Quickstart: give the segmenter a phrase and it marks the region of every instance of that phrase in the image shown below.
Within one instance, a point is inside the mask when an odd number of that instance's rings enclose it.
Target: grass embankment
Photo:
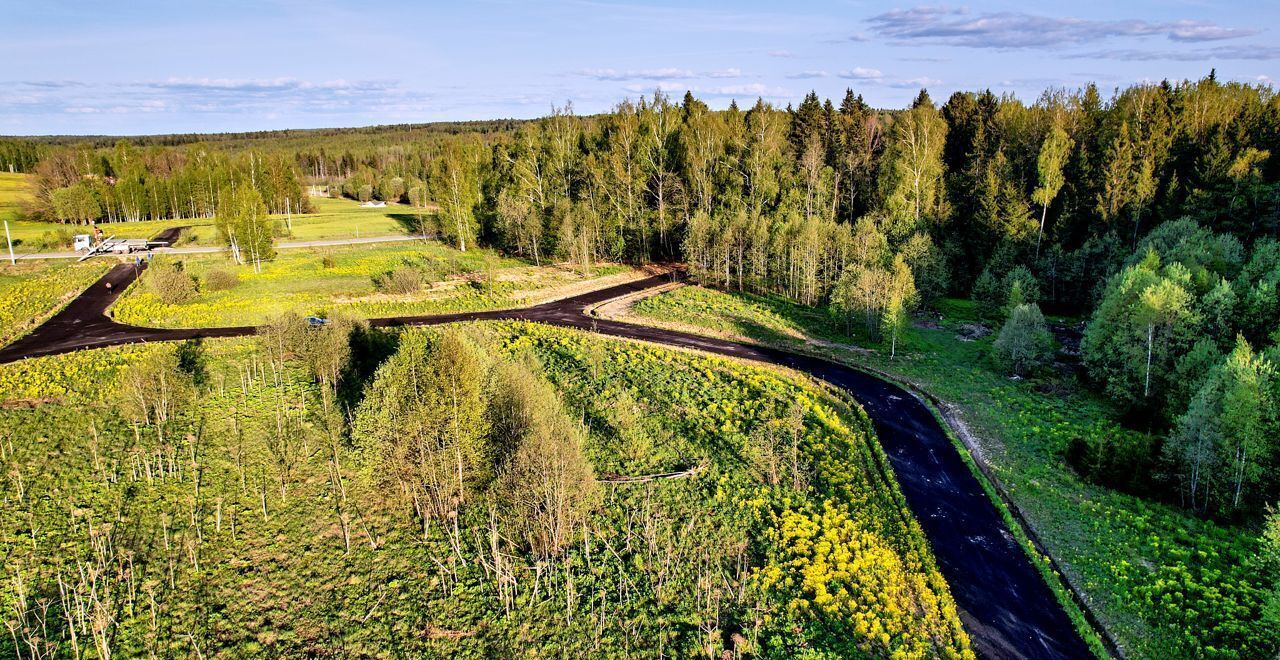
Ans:
[[[0,346],[6,345],[47,319],[109,269],[111,262],[104,260],[82,263],[21,261],[11,266],[6,257],[0,265]]]
[[[137,325],[163,327],[199,327],[257,325],[286,311],[322,315],[339,311],[362,318],[483,310],[532,304],[588,280],[599,280],[601,284],[639,272],[628,267],[612,265],[596,267],[588,278],[571,269],[546,266],[538,268],[520,260],[501,258],[491,250],[473,249],[463,253],[433,240],[281,251],[256,274],[250,266],[235,266],[224,254],[158,256],[158,260],[181,261],[183,269],[201,281],[201,291],[187,302],[167,304],[149,289],[149,272],[113,307],[113,315],[119,321]],[[422,281],[419,290],[398,293],[376,286],[375,279],[397,270],[411,272]],[[239,283],[219,291],[207,285],[211,271],[235,273]]]
[[[504,512],[473,506],[458,518],[460,546],[450,546],[444,524],[432,525],[427,539],[409,504],[362,467],[360,455],[344,440],[332,445],[319,418],[319,389],[298,367],[270,368],[251,339],[204,343],[204,382],[193,401],[171,412],[163,431],[124,416],[122,379],[130,363],[173,346],[128,346],[0,365],[0,426],[13,431],[0,442],[0,544],[7,560],[0,566],[0,615],[26,644],[20,613],[43,619],[34,629],[62,655],[95,655],[99,637],[120,657],[150,655],[296,656],[303,655],[511,656],[715,656],[736,651],[781,656],[817,651],[838,655],[972,657],[952,601],[901,495],[877,468],[887,465],[864,415],[802,378],[779,370],[530,324],[473,325],[491,356],[514,359],[531,353],[587,432],[584,449],[599,479],[680,471],[684,478],[601,484],[603,497],[562,557],[537,563],[500,533]],[[395,334],[402,346],[431,337],[432,330]],[[345,550],[339,516],[348,514],[353,543]],[[503,562],[512,583],[494,581],[494,560]],[[3,635],[0,654],[16,653],[11,636]]]
[[[312,198],[314,213],[275,216],[277,223],[277,242],[297,242],[419,234],[423,223],[430,228],[434,219],[430,212],[420,217],[410,206],[393,205],[383,208],[363,208],[355,201],[344,199]],[[23,205],[29,198],[26,174],[0,174],[0,219],[9,221],[15,252],[22,254],[70,250],[72,237],[78,233],[91,233],[90,228],[83,226],[21,220]],[[221,246],[212,218],[187,218],[131,222],[99,223],[105,235],[120,238],[150,238],[171,227],[189,227],[182,235],[176,246]]]
[[[1130,657],[1157,658],[1179,655],[1239,656],[1239,650],[1266,633],[1257,623],[1263,588],[1250,568],[1257,548],[1253,531],[1202,520],[1179,509],[1082,481],[1062,460],[1072,438],[1119,441],[1132,432],[1116,422],[1116,411],[1066,372],[1036,380],[1015,381],[996,371],[988,360],[992,337],[967,342],[958,335],[956,326],[973,321],[968,301],[944,301],[940,328],[913,327],[899,343],[897,359],[890,360],[879,344],[868,344],[872,350],[839,347],[849,342],[841,324],[823,313],[778,299],[686,287],[637,302],[630,311],[631,320],[827,353],[849,362],[876,368],[912,384],[952,405],[977,440],[981,457],[1032,525],[1032,529]]]

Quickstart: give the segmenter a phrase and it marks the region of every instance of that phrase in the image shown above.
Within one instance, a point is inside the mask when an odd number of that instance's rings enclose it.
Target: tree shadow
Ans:
[[[349,338],[351,357],[340,380],[337,392],[338,402],[343,410],[352,411],[362,401],[365,388],[375,375],[378,368],[399,349],[400,333],[392,330],[358,325],[353,329]]]
[[[409,234],[434,236],[438,235],[434,219],[436,214],[433,212],[425,212],[420,215],[416,213],[391,213],[387,215],[394,220]]]

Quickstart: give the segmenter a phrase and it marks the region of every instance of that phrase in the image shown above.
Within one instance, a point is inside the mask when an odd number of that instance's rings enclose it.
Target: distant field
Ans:
[[[285,311],[319,315],[338,310],[366,318],[402,315],[467,311],[531,304],[560,289],[590,280],[569,269],[533,266],[518,260],[501,258],[489,250],[474,249],[463,253],[432,240],[283,251],[258,274],[246,266],[236,266],[223,254],[176,255],[159,258],[182,262],[184,269],[202,283],[201,291],[193,300],[180,304],[166,304],[148,289],[149,273],[112,308],[116,319],[132,324],[161,327],[203,327],[259,324]],[[397,269],[416,271],[424,282],[420,290],[410,293],[379,292],[373,278]],[[227,290],[213,291],[203,284],[216,269],[236,274],[240,282]],[[607,266],[594,270],[593,279],[611,276],[626,277],[633,271],[626,266]]]
[[[0,173],[0,221],[14,221],[18,216],[21,210],[21,202],[27,198],[25,175],[19,174]]]
[[[362,208],[358,202],[344,199],[314,198],[313,202],[316,212],[312,214],[294,214],[290,221],[284,216],[278,216],[278,241],[304,241],[400,235],[417,233],[420,220],[410,207]],[[68,249],[73,234],[90,232],[86,226],[19,220],[22,201],[28,198],[25,174],[0,174],[0,220],[8,220],[16,252],[24,254]],[[99,225],[107,235],[122,238],[151,238],[165,229],[177,226],[192,227],[182,236],[181,245],[204,246],[219,245],[213,218],[188,218],[135,222],[103,223]],[[424,215],[427,226],[431,227],[432,217],[430,213]]]

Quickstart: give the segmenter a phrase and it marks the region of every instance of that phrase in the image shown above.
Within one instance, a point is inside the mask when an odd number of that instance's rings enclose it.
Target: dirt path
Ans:
[[[630,339],[780,365],[801,371],[844,389],[865,407],[908,503],[922,527],[959,608],[959,615],[979,654],[988,658],[1084,658],[1092,655],[1046,583],[1011,534],[997,510],[930,410],[911,393],[872,374],[814,357],[759,346],[588,316],[583,312],[607,301],[670,285],[678,276],[669,274],[619,284],[527,308],[473,313],[375,319],[369,322],[377,327],[432,325],[468,320],[509,319],[536,321]],[[134,265],[119,265],[59,313],[25,337],[0,351],[0,363],[111,345],[205,337],[243,336],[255,333],[255,328],[153,329],[117,324],[104,313],[140,271]]]

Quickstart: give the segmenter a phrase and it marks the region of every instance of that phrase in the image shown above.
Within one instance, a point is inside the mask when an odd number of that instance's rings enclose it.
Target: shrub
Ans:
[[[209,272],[204,279],[204,286],[207,290],[214,291],[219,291],[233,288],[239,284],[239,277],[234,272],[218,269]]]
[[[420,269],[410,266],[400,266],[388,272],[379,275],[374,278],[374,284],[377,289],[386,293],[399,294],[407,294],[414,293],[422,289],[425,283],[424,275]]]
[[[159,262],[149,268],[145,283],[145,289],[166,304],[180,304],[188,302],[195,298],[197,292],[195,279],[184,270],[180,262],[175,263]]]
[[[325,255],[321,260],[321,264],[322,268],[327,269],[331,269],[336,267],[336,259],[331,255]]]
[[[1044,317],[1036,304],[1022,304],[1012,310],[1008,319],[1002,328],[993,346],[993,355],[1002,368],[1018,376],[1027,374],[1041,367],[1051,359],[1053,354],[1053,338],[1046,326]]]
[[[73,242],[73,235],[70,230],[63,228],[55,230],[43,232],[40,238],[34,242],[37,249],[43,251],[51,251],[70,248]]]

